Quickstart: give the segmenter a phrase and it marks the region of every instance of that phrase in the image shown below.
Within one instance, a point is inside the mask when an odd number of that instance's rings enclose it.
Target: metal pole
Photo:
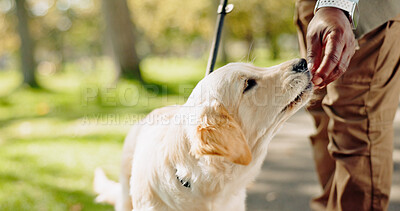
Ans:
[[[221,36],[225,15],[231,12],[233,8],[233,5],[231,4],[228,5],[228,0],[221,0],[220,4],[218,8],[218,13],[216,30],[209,57],[207,67],[206,75],[210,74],[214,69],[215,64],[218,52],[219,43],[220,43]]]

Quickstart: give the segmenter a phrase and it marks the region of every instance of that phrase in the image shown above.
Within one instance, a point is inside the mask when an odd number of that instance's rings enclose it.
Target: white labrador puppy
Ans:
[[[267,152],[267,147],[271,139],[284,122],[302,106],[306,104],[312,93],[311,75],[304,59],[297,59],[269,68],[261,68],[241,63],[228,64],[205,77],[195,88],[186,103],[181,106],[165,107],[154,111],[132,128],[125,141],[123,152],[122,170],[119,183],[109,181],[101,170],[97,170],[95,176],[95,191],[99,194],[97,201],[114,203],[116,210],[124,210],[147,211],[151,210],[164,211],[245,211],[246,185],[253,181],[260,170]]]

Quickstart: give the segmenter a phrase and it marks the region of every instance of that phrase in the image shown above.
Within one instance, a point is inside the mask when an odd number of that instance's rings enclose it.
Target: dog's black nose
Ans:
[[[307,69],[307,62],[306,60],[302,58],[303,59],[301,59],[296,63],[293,65],[293,71],[301,73],[299,72],[303,72],[307,71],[308,67]]]

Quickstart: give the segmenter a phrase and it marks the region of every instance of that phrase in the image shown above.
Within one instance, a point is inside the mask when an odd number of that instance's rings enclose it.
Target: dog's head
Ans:
[[[267,134],[272,136],[280,125],[309,100],[312,90],[311,76],[304,59],[297,59],[275,66],[267,68],[260,68],[249,64],[237,63],[229,64],[217,70],[203,79],[194,89],[185,106],[191,108],[194,122],[190,120],[188,134],[191,145],[191,153],[197,157],[205,155],[219,155],[234,163],[246,165],[252,160],[249,140],[256,140]]]

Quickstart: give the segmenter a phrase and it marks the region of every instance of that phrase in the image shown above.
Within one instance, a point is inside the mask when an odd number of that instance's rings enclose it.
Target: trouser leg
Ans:
[[[335,161],[330,155],[327,148],[329,141],[327,129],[329,120],[328,115],[324,111],[321,104],[323,98],[326,94],[326,89],[319,90],[315,90],[313,99],[312,99],[307,107],[308,112],[312,115],[314,121],[315,129],[316,127],[315,133],[310,136],[311,144],[313,152],[313,156],[316,170],[321,187],[322,187],[323,193],[319,196],[315,198],[311,201],[310,207],[314,210],[325,210],[328,201],[333,175],[335,168]]]
[[[392,170],[393,132],[393,120],[399,102],[400,80],[400,49],[392,46],[400,46],[400,40],[398,36],[400,32],[400,22],[391,22],[373,31],[359,41],[360,47],[353,58],[347,72],[340,78],[327,87],[327,94],[323,101],[323,108],[330,118],[328,129],[330,141],[328,150],[336,162],[336,167],[326,210],[387,210],[390,192]]]
[[[311,143],[316,170],[319,181],[323,191],[321,195],[312,200],[310,206],[314,210],[325,210],[327,205],[334,171],[335,171],[335,161],[330,155],[327,148],[329,142],[327,129],[328,127],[329,118],[323,109],[321,103],[326,94],[326,88],[321,90],[315,90],[313,98],[307,107],[307,110],[313,118],[315,127],[316,128],[315,133],[310,136]],[[316,1],[312,0],[296,0],[296,7],[295,22],[297,26],[300,52],[302,57],[306,57],[306,36],[308,24],[313,16],[313,11]]]
[[[360,49],[356,53],[347,72],[338,80],[328,86],[326,96],[323,101],[324,110],[328,116],[329,152],[336,165],[331,165],[324,149],[328,140],[323,138],[325,133],[318,128],[326,128],[326,121],[321,121],[325,115],[312,110],[310,112],[314,117],[317,127],[317,134],[311,137],[314,151],[314,156],[319,178],[324,191],[321,196],[313,200],[312,208],[316,210],[387,210],[390,189],[392,169],[393,131],[393,118],[398,105],[399,87],[399,64],[400,52],[398,35],[400,34],[399,16],[396,21],[390,21],[387,25],[375,30],[360,40]],[[297,15],[297,21],[299,28],[300,42],[304,41],[307,23],[304,17],[308,17],[309,11],[304,14]],[[302,54],[305,55],[304,44]],[[298,5],[297,9],[305,8]],[[323,163],[329,163],[325,167]]]

